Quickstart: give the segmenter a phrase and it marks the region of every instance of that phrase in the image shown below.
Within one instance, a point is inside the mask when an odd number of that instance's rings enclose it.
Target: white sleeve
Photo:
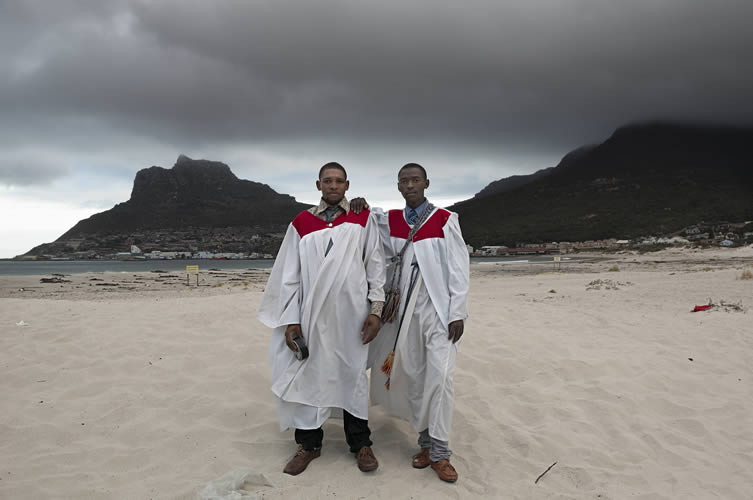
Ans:
[[[469,285],[469,272],[470,260],[466,245],[463,239],[457,214],[452,213],[445,227],[446,231],[447,255],[449,270],[449,281],[448,279],[450,302],[448,321],[464,320],[468,317],[467,300]]]
[[[382,247],[384,257],[386,258],[391,257],[389,218],[388,213],[378,207],[371,207],[371,213],[379,229],[379,235]]]
[[[290,224],[276,258],[261,300],[257,316],[262,323],[271,328],[300,323],[301,305],[302,301],[301,270],[299,250],[300,237],[296,229]]]
[[[385,299],[384,292],[385,278],[385,262],[383,249],[380,236],[380,228],[377,220],[377,216],[372,212],[369,216],[366,226],[366,234],[364,250],[364,261],[367,281],[369,290],[368,293],[368,298],[371,303],[378,301],[383,302]]]

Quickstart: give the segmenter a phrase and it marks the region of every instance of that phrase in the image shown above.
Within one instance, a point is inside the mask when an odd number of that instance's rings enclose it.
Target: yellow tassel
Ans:
[[[390,388],[390,376],[392,368],[394,362],[394,358],[395,354],[392,350],[382,365],[381,370],[387,377],[385,384],[386,389],[389,390]]]
[[[384,362],[381,368],[382,372],[389,377],[391,373],[392,368],[395,354],[392,350]]]

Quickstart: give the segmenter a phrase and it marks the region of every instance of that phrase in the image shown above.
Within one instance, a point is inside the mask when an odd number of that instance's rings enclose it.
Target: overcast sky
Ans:
[[[314,182],[319,165],[338,160],[350,171],[351,195],[361,195],[379,205],[399,205],[395,176],[400,165],[413,161],[425,165],[433,182],[427,196],[441,205],[468,198],[493,180],[555,165],[564,154],[580,145],[603,141],[616,127],[630,122],[659,119],[753,125],[753,0],[612,0],[368,1],[140,0],[0,0],[0,257],[10,257],[57,238],[79,220],[128,199],[136,171],[154,165],[171,168],[179,154],[226,162],[238,177],[263,182],[308,204],[317,201]]]

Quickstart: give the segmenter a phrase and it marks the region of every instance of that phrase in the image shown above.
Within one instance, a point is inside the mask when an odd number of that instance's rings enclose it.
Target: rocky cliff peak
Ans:
[[[215,161],[193,159],[181,154],[172,168],[154,166],[137,171],[130,199],[108,210],[81,221],[63,235],[62,239],[98,233],[116,234],[142,230],[177,230],[188,227],[206,227],[211,228],[237,226],[256,226],[259,232],[280,230],[299,212],[309,206],[297,202],[292,196],[278,193],[265,184],[237,178],[226,164]]]
[[[181,154],[172,168],[168,169],[156,166],[140,170],[136,175],[131,195],[131,201],[148,204],[161,203],[167,200],[194,200],[220,197],[229,193],[241,181],[233,174],[228,165],[217,161],[195,160]],[[254,183],[261,191],[268,187],[262,184]]]

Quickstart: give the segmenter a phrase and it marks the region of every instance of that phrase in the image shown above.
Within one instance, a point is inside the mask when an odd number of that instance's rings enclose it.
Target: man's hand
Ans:
[[[377,335],[382,325],[381,318],[373,314],[369,314],[366,319],[363,325],[361,333],[362,341],[363,344],[367,344],[373,340]]]
[[[457,320],[452,322],[448,326],[449,334],[448,339],[452,340],[453,345],[459,340],[463,334],[464,328],[464,324],[463,320]]]
[[[291,324],[287,326],[285,333],[285,340],[288,347],[290,349],[294,352],[298,352],[298,346],[293,342],[293,338],[298,336],[302,337],[302,332],[300,324]]]
[[[369,206],[365,199],[365,198],[358,197],[350,200],[350,210],[357,214],[358,214],[365,209],[369,209]]]

